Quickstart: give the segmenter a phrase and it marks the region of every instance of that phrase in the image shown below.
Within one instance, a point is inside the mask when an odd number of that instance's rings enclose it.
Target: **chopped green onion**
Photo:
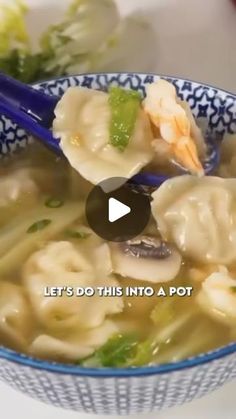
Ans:
[[[50,199],[46,200],[45,205],[46,207],[53,208],[58,208],[62,206],[63,206],[64,202],[61,200],[52,198],[48,198]]]
[[[67,236],[71,238],[80,239],[84,239],[88,238],[91,234],[84,232],[81,231],[67,230],[66,233]]]
[[[27,233],[34,233],[43,229],[47,227],[51,222],[51,220],[49,219],[43,219],[38,221],[33,224],[28,228]]]

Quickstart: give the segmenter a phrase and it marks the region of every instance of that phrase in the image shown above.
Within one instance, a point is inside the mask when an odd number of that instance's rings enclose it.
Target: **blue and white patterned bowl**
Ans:
[[[32,397],[59,407],[90,413],[105,414],[125,414],[146,413],[181,404],[202,396],[215,389],[236,376],[236,343],[181,362],[149,367],[119,369],[107,368],[83,368],[75,366],[37,360],[5,348],[0,347],[0,379],[15,388]],[[210,130],[217,134],[236,133],[236,96],[213,87],[182,79],[164,77],[176,86],[179,96],[188,101],[196,117],[203,117],[207,119]],[[159,79],[159,76],[148,74],[90,74],[63,78],[42,83],[35,87],[52,94],[61,95],[70,86],[80,85],[97,89],[107,89],[108,85],[113,84],[138,90],[145,95],[145,85]],[[27,138],[24,132],[4,117],[0,117],[0,154],[5,155],[27,145]]]

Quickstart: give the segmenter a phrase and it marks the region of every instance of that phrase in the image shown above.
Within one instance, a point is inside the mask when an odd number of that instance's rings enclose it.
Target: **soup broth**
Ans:
[[[126,258],[127,252],[123,254],[121,244],[108,243],[96,236],[87,224],[84,210],[85,200],[93,185],[81,177],[63,158],[59,158],[36,143],[1,163],[0,186],[0,338],[1,344],[36,357],[88,366],[132,366],[177,361],[215,348],[231,342],[235,337],[234,312],[225,315],[223,307],[211,307],[210,300],[204,304],[198,302],[204,280],[218,271],[227,276],[228,270],[215,261],[208,263],[197,261],[184,251],[181,255],[180,268],[174,278],[155,283],[147,278],[135,278],[146,266],[134,267],[132,277],[120,270],[121,257]],[[123,288],[122,296],[70,296],[67,288],[99,287]],[[154,296],[126,296],[127,287],[148,287],[153,287]],[[160,235],[153,217],[143,235],[159,241]],[[191,296],[169,295],[171,287],[192,287]],[[62,296],[45,296],[52,287],[63,287]],[[173,262],[161,260],[168,265],[161,268],[164,275]],[[233,281],[230,285],[231,298],[235,299],[235,287]],[[230,275],[236,273],[236,265],[230,262]],[[157,263],[157,271],[159,261],[151,258],[150,264]],[[157,295],[162,287],[166,295]],[[144,264],[149,263],[149,259],[143,258]],[[143,259],[139,254],[139,263]]]

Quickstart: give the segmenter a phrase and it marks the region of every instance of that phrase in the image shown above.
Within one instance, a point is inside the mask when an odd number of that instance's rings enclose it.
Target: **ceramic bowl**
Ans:
[[[232,344],[204,354],[179,362],[147,367],[113,369],[115,368],[83,368],[76,366],[38,360],[0,346],[0,379],[21,392],[41,401],[60,407],[88,413],[105,414],[129,414],[146,413],[184,403],[214,390],[236,376],[236,344]],[[177,78],[163,77],[175,84],[180,98],[188,101],[196,118],[204,118],[210,131],[216,136],[236,132],[236,96],[220,89],[187,80]],[[88,74],[52,80],[36,85],[37,88],[56,95],[61,95],[68,87],[79,85],[104,90],[111,84],[134,89],[145,95],[145,85],[159,79],[160,76],[149,74]],[[28,140],[25,132],[4,117],[0,117],[0,152],[2,156],[14,152],[19,148],[27,146]]]

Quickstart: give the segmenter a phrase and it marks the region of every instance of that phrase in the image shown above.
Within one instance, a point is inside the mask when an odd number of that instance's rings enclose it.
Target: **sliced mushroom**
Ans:
[[[169,281],[175,278],[179,271],[181,266],[181,255],[172,245],[156,237],[143,235],[131,240],[120,243],[116,243],[110,244],[113,269],[114,272],[122,276],[156,283],[161,282]]]

